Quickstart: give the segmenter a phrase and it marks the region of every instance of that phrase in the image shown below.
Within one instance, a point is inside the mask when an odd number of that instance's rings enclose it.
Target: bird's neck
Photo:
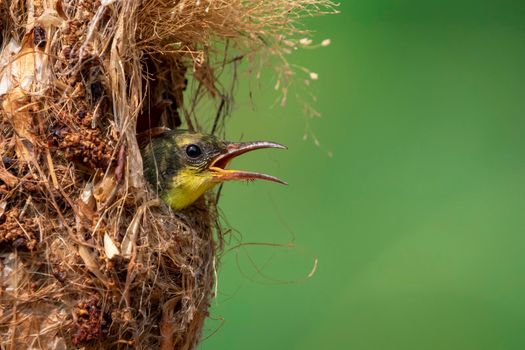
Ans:
[[[190,205],[205,193],[205,192],[214,187],[215,183],[212,180],[212,176],[205,173],[201,175],[196,175],[193,173],[187,175],[183,169],[179,174],[173,178],[171,185],[163,196],[163,200],[172,208],[175,210],[180,210]]]

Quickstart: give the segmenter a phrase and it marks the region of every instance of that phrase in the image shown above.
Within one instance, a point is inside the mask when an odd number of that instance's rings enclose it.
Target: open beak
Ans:
[[[227,146],[225,151],[217,156],[213,160],[210,165],[209,170],[213,172],[215,181],[220,182],[234,180],[253,180],[258,179],[276,182],[283,184],[287,184],[286,182],[276,177],[269,175],[260,173],[236,170],[225,169],[231,160],[236,157],[247,152],[259,149],[268,148],[286,149],[286,146],[277,143],[262,141],[257,141],[253,142],[227,142]]]

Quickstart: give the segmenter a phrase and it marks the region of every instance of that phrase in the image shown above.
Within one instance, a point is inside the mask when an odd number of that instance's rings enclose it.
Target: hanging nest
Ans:
[[[279,61],[278,79],[285,94],[286,84],[294,74],[283,57],[301,43],[293,38],[305,34],[294,26],[297,17],[331,11],[331,4],[323,0],[145,0],[139,1],[93,0],[0,0],[0,280],[0,349],[118,349],[129,348],[193,349],[198,342],[212,295],[217,257],[223,243],[214,200],[210,195],[183,212],[174,213],[158,200],[155,190],[145,183],[137,135],[148,135],[148,130],[161,126],[175,128],[184,123],[187,128],[199,130],[205,119],[196,118],[195,108],[206,95],[216,101],[220,111],[230,96],[216,79],[227,66],[247,58],[256,67]],[[187,103],[183,103],[183,94],[189,78],[194,84]],[[219,112],[212,128],[216,131],[224,124]]]

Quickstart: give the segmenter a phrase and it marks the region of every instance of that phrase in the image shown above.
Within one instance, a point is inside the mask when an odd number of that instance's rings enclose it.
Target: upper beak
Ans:
[[[288,184],[286,182],[276,177],[270,175],[254,172],[224,169],[232,159],[247,152],[259,149],[268,148],[286,149],[286,146],[276,143],[264,141],[256,141],[254,142],[227,142],[227,146],[225,151],[214,158],[211,163],[209,169],[213,172],[215,181],[221,182],[231,180],[251,180],[260,179],[284,184]]]

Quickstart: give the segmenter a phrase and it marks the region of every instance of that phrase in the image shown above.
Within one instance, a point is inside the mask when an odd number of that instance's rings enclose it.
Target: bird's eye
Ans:
[[[202,155],[202,151],[200,147],[194,144],[191,144],[187,146],[186,150],[186,154],[191,158],[197,158]]]

